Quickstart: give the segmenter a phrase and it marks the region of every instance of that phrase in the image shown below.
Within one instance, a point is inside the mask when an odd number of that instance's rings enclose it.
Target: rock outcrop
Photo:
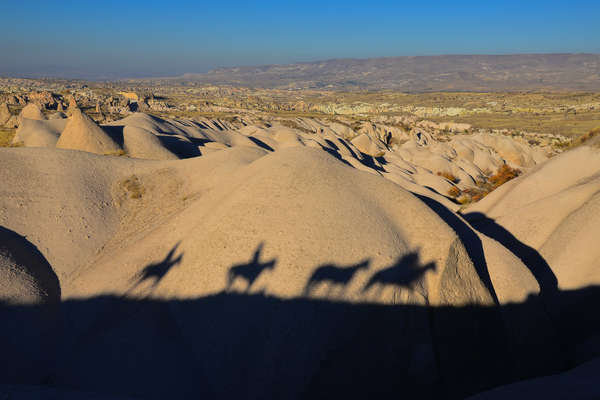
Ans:
[[[71,111],[71,115],[65,128],[62,132],[56,144],[56,148],[79,150],[99,154],[111,154],[118,153],[122,148],[99,126],[89,117],[77,108]]]
[[[11,114],[7,104],[5,103],[0,103],[0,126],[6,126],[6,125],[9,121],[12,115]]]
[[[57,314],[61,296],[60,287],[57,277],[43,255],[26,239],[7,229],[0,227],[0,319],[4,321],[0,334],[0,351],[3,360],[0,364],[0,382],[40,384],[50,375],[57,349],[58,318]]]
[[[45,117],[41,111],[38,105],[34,103],[29,103],[31,104],[26,105],[21,111],[19,115],[19,122],[20,122],[25,118],[35,120],[45,120],[46,118]]]

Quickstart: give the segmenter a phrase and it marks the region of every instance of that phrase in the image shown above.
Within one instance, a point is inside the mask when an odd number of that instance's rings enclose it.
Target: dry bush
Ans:
[[[456,198],[461,195],[461,191],[458,187],[454,186],[450,189],[449,188],[448,195],[451,197]]]
[[[500,167],[496,173],[490,176],[484,182],[477,182],[477,187],[466,189],[461,192],[461,197],[457,199],[461,204],[467,204],[479,201],[494,190],[503,184],[515,178],[521,174],[520,170],[512,168],[506,164],[505,164]]]
[[[437,172],[437,175],[445,178],[451,182],[455,184],[459,182],[459,181],[458,177],[454,176],[453,174],[446,171],[441,171],[443,172]]]
[[[487,195],[491,190],[487,187],[479,187],[475,188],[466,189],[462,191],[462,195],[463,195],[459,201],[462,204],[466,204],[479,201]]]
[[[515,178],[520,175],[521,171],[516,169],[512,168],[506,164],[505,164],[500,167],[496,173],[488,178],[488,182],[490,182],[493,186],[492,190],[509,181]]]

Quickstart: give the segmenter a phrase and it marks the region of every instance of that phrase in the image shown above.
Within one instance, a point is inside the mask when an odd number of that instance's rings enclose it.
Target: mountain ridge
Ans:
[[[565,90],[600,90],[600,54],[584,53],[551,53],[547,54],[466,55],[409,56],[369,58],[340,58],[318,61],[254,66],[220,67],[204,73],[188,73],[170,80],[192,81],[210,84],[273,88],[316,89],[330,88],[335,89],[429,91],[446,90],[469,91],[534,90],[550,89]]]

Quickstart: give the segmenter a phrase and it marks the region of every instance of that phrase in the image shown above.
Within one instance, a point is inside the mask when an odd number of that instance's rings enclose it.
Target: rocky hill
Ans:
[[[338,59],[306,63],[227,68],[220,68],[204,73],[190,73],[173,79],[181,81],[195,81],[204,83],[273,88],[289,88],[384,89],[411,91],[465,90],[474,91],[561,89],[566,90],[600,90],[600,54],[517,54],[513,55],[465,55],[413,56],[363,59]]]

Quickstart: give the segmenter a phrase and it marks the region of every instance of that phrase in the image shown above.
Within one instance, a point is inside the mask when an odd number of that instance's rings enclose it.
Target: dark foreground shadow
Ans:
[[[9,298],[0,298],[0,356],[0,383],[44,385],[56,393],[62,389],[150,399],[177,398],[220,399],[224,398],[347,399],[386,398],[457,399],[518,380],[562,372],[600,355],[600,286],[571,291],[555,291],[549,304],[553,318],[548,321],[540,296],[531,296],[523,303],[502,305],[431,306],[424,304],[384,304],[371,295],[375,302],[337,301],[309,297],[317,285],[345,290],[361,271],[369,269],[369,259],[350,265],[327,264],[314,269],[302,297],[282,298],[249,292],[261,275],[276,267],[276,259],[263,259],[261,243],[248,261],[228,268],[228,286],[223,292],[191,299],[163,298],[142,297],[108,296],[69,300],[39,305],[17,304]],[[414,287],[436,264],[421,264],[418,251],[402,256],[389,266],[373,273],[361,292],[376,293],[383,287]],[[149,283],[152,290],[184,257],[175,245],[161,261],[144,267],[132,284]],[[458,233],[472,258],[482,245],[461,219],[440,209],[436,210]],[[26,260],[25,265],[38,263],[51,273],[50,265],[25,239],[7,230],[0,230],[2,242],[16,241],[12,247],[25,249],[40,260]],[[231,291],[235,281],[245,283],[246,292]]]
[[[596,309],[600,299],[600,287],[591,287],[581,290],[557,293],[555,307],[560,310],[558,323],[571,328],[563,339],[566,348],[558,349],[552,337],[537,334],[522,342],[512,342],[505,323],[491,317],[500,311],[508,315],[531,313],[537,303],[533,297],[522,303],[495,307],[431,307],[415,305],[391,305],[339,302],[304,298],[282,299],[269,296],[227,292],[188,300],[138,300],[109,296],[64,301],[61,305],[62,319],[55,320],[57,356],[53,367],[46,369],[43,382],[28,382],[52,387],[143,398],[197,398],[210,399],[235,398],[350,399],[383,398],[458,399],[489,388],[526,378],[555,373],[599,355],[590,350],[592,344],[598,344],[600,317]],[[0,310],[3,323],[38,315],[38,307],[2,303]],[[541,356],[540,351],[548,362],[526,371],[515,372],[514,365]],[[39,340],[34,332],[13,344],[18,351]],[[97,326],[97,317],[106,315],[107,310],[118,310],[110,324]],[[532,327],[517,317],[511,330],[527,331]],[[21,381],[26,382],[40,366],[32,363]],[[82,332],[95,325],[95,339],[82,338]],[[497,321],[496,326],[482,326]]]

